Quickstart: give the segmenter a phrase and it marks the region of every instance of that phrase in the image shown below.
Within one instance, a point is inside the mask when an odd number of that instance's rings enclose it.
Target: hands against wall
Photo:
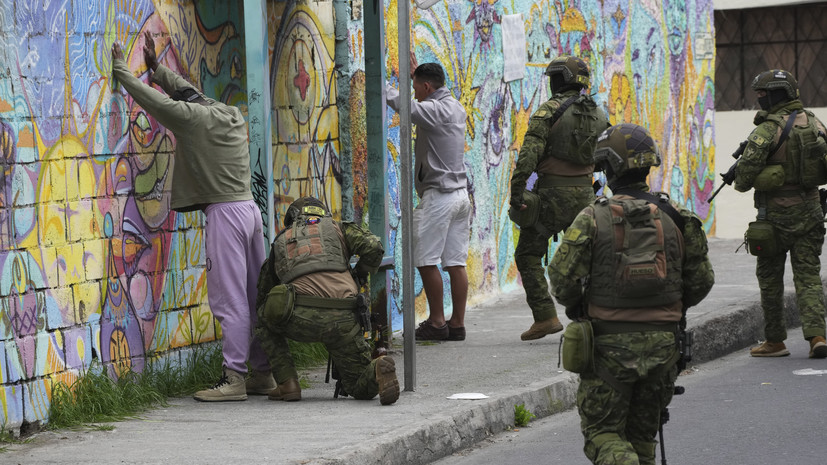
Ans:
[[[157,56],[155,50],[155,43],[149,31],[144,31],[144,41],[143,52],[146,66],[154,71],[157,69],[158,65]],[[124,54],[119,43],[115,42],[112,46],[112,59],[124,59]]]

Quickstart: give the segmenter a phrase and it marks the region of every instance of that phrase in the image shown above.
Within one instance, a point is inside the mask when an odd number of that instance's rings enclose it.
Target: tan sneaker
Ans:
[[[818,358],[820,359],[827,358],[827,342],[824,337],[819,336],[811,339],[810,342],[810,347],[809,358]]]
[[[223,376],[220,379],[214,386],[208,389],[196,392],[193,397],[198,401],[207,402],[242,401],[247,399],[245,384],[245,379],[243,375],[230,369],[224,368]]]
[[[394,403],[398,400],[400,391],[399,385],[395,369],[395,361],[390,357],[386,356],[382,356],[377,359],[375,367],[375,374],[378,385],[380,402],[383,405],[389,405]]]
[[[250,377],[245,382],[246,393],[249,395],[267,395],[277,387],[276,381],[273,377],[271,372],[264,372],[254,371]]]
[[[521,334],[521,339],[523,341],[540,339],[549,334],[553,334],[563,330],[563,326],[557,316],[549,319],[537,322],[535,321],[529,329]]]
[[[277,388],[273,390],[267,395],[270,400],[281,400],[290,402],[301,400],[301,388],[297,378],[291,378],[279,384]]]
[[[754,357],[778,357],[791,355],[783,342],[771,342],[765,341],[759,346],[750,349],[750,355]]]

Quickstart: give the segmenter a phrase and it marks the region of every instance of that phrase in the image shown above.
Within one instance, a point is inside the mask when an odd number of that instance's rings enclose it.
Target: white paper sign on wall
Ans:
[[[515,14],[513,15],[503,15],[501,25],[502,30],[503,62],[504,67],[503,80],[506,82],[523,79],[525,75],[526,59],[527,54],[526,50],[525,27],[521,14]]]

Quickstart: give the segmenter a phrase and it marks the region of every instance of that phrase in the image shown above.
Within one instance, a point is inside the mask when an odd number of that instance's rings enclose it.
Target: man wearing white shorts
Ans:
[[[415,187],[421,201],[414,211],[413,224],[414,246],[414,264],[419,271],[429,306],[429,317],[419,325],[415,333],[417,340],[465,340],[464,318],[468,289],[466,266],[469,245],[471,206],[467,190],[467,181],[464,157],[466,126],[466,111],[445,86],[445,70],[437,63],[427,63],[417,66],[416,57],[411,53],[411,66],[415,101],[411,105],[411,121],[418,126],[415,147]],[[450,319],[446,320],[443,305],[443,285],[439,264],[449,275],[453,310]],[[388,105],[398,112],[399,92],[389,85],[386,92]]]

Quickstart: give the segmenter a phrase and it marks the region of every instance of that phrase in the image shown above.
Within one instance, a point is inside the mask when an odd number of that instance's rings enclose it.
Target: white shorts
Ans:
[[[414,238],[413,255],[414,267],[431,266],[440,264],[444,267],[457,266],[466,266],[470,235],[471,206],[466,188],[462,188],[451,192],[440,192],[435,189],[429,189],[424,192],[420,202],[413,212],[413,234]]]

